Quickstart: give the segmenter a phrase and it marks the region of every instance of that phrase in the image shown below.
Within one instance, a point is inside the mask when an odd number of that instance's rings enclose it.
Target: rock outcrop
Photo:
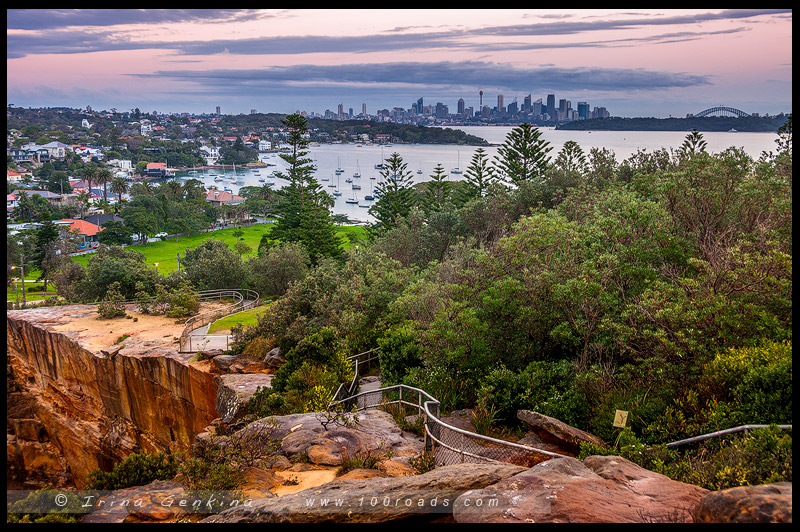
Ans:
[[[712,492],[705,496],[693,513],[695,522],[712,523],[792,523],[792,482],[782,482],[780,483],[738,487]]]
[[[239,432],[257,430],[267,423],[271,437],[281,440],[281,450],[287,457],[305,454],[310,462],[319,465],[341,465],[345,457],[355,455],[360,452],[371,451],[377,453],[392,453],[393,461],[407,462],[408,458],[421,454],[424,445],[422,437],[405,431],[399,428],[390,414],[377,410],[368,410],[358,413],[358,423],[353,427],[345,427],[329,424],[326,431],[316,413],[295,414],[284,416],[276,416],[256,421],[244,428]]]
[[[518,410],[517,418],[524,422],[530,429],[542,442],[554,445],[559,449],[558,453],[576,456],[579,452],[581,442],[592,443],[606,449],[607,445],[601,438],[566,424],[557,419],[529,410]]]
[[[369,478],[336,480],[314,488],[276,498],[254,501],[251,506],[234,508],[208,518],[202,522],[241,523],[266,522],[305,523],[336,522],[384,522],[426,515],[430,518],[449,515],[457,497],[466,491],[490,486],[523,471],[522,467],[506,464],[458,464],[439,468],[422,475],[406,476],[391,478]]]
[[[134,328],[133,320],[96,321],[96,306],[72,305],[64,307],[49,307],[7,312],[8,373],[14,384],[6,392],[11,411],[24,404],[22,415],[15,420],[9,417],[7,454],[10,465],[7,479],[10,485],[21,488],[38,487],[38,482],[48,483],[48,479],[36,479],[37,463],[52,467],[53,484],[66,473],[70,480],[67,484],[82,488],[89,472],[99,467],[107,470],[132,452],[188,449],[196,435],[217,416],[215,375],[208,368],[209,362],[193,362],[194,354],[177,354],[174,321],[164,318],[165,329],[147,331],[150,336],[125,339],[122,344],[114,342],[113,337],[121,337]]]
[[[618,456],[589,456],[582,462],[574,458],[557,458],[540,464],[486,488],[465,492],[455,502],[453,513],[456,522],[485,523],[543,522],[573,523],[662,522],[691,522],[693,510],[708,491],[699,487],[672,480],[665,476],[652,472]]]

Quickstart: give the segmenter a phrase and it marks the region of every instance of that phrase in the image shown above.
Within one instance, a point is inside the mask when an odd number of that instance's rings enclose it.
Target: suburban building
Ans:
[[[67,224],[68,230],[73,233],[79,235],[81,238],[81,247],[88,247],[92,246],[98,242],[97,234],[104,229],[97,225],[84,220],[68,219],[63,219],[59,221]]]

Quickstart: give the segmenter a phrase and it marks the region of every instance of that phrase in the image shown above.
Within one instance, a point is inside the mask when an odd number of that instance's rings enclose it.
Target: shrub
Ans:
[[[65,490],[52,490],[48,488],[44,488],[31,493],[25,498],[7,506],[7,523],[75,523],[81,515],[90,511],[84,505],[85,500],[76,493]],[[66,495],[66,504],[60,507],[55,505],[54,501],[57,495]]]
[[[103,300],[98,305],[97,311],[100,319],[112,319],[118,317],[126,316],[124,298],[119,290],[119,282],[114,281],[109,287]]]
[[[158,453],[152,454],[143,452],[131,454],[122,461],[114,465],[110,472],[104,472],[98,468],[88,474],[89,489],[104,490],[113,490],[136,486],[146,485],[155,480],[170,480],[177,474],[178,464],[173,454]]]
[[[415,457],[409,458],[409,465],[414,469],[417,474],[423,474],[433,470],[436,466],[434,453],[424,452]]]
[[[418,341],[409,324],[401,327],[391,329],[382,337],[377,340],[378,346],[380,347],[379,358],[381,369],[381,380],[386,386],[400,383],[411,367],[421,366]]]
[[[774,426],[763,429],[754,429],[746,436],[736,435],[708,440],[700,443],[696,449],[681,450],[668,448],[664,445],[646,446],[627,428],[621,431],[614,446],[607,450],[588,443],[582,443],[579,460],[591,455],[619,455],[647,469],[681,482],[693,484],[711,490],[718,490],[747,485],[792,481],[792,442],[791,431],[784,431]]]

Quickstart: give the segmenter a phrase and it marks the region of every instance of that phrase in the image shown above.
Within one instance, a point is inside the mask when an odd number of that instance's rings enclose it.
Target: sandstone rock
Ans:
[[[384,471],[376,469],[372,469],[358,468],[349,471],[337,477],[337,480],[356,479],[381,478],[389,477]]]
[[[19,438],[23,440],[43,442],[50,441],[46,430],[42,422],[37,419],[15,419],[12,421],[13,429],[13,433]]]
[[[65,305],[7,312],[7,360],[12,369],[16,392],[32,399],[30,417],[41,421],[50,439],[50,445],[36,447],[51,464],[50,473],[57,483],[62,471],[69,471],[72,485],[79,488],[84,486],[89,472],[97,468],[108,469],[134,452],[146,451],[188,450],[197,434],[217,416],[215,405],[217,387],[210,372],[189,365],[192,356],[177,353],[174,338],[182,328],[172,320],[161,317],[143,317],[136,325],[125,319],[125,330],[109,331],[114,321],[97,320],[96,307],[89,305]],[[128,327],[142,327],[149,319],[165,325],[134,333],[113,358],[103,355],[122,332],[135,332]],[[46,473],[45,469],[37,470],[33,476]],[[19,459],[18,464],[37,462]]]
[[[560,446],[555,444],[546,442],[535,432],[531,430],[528,432],[519,440],[516,443],[543,450],[563,454],[570,454]]]
[[[737,487],[709,493],[701,500],[693,515],[695,522],[712,523],[792,523],[792,482],[783,482],[773,484]]]
[[[281,451],[289,457],[304,453],[309,455],[309,459],[319,464],[340,465],[342,447],[351,455],[360,451],[382,449],[386,452],[392,451],[395,460],[417,455],[422,452],[424,445],[423,440],[420,436],[401,430],[388,413],[371,409],[359,413],[359,420],[355,428],[348,428],[331,425],[325,430],[314,413],[296,414],[285,416],[276,416],[255,421],[241,431],[257,430],[269,421],[274,427],[270,426],[272,438],[281,439]]]
[[[131,518],[126,518],[123,522],[133,522],[174,521],[188,512],[178,504],[170,504],[165,501],[180,501],[189,497],[182,485],[176,482],[164,481],[155,481],[144,486],[131,488],[123,493],[114,494],[117,500],[127,500],[131,502],[125,508]]]
[[[203,522],[309,522],[313,523],[330,522],[384,522],[418,516],[422,514],[438,516],[450,514],[454,499],[464,492],[489,486],[524,470],[520,467],[506,464],[458,464],[439,468],[426,474],[391,478],[352,479],[336,480],[317,487],[256,503],[249,507],[241,507],[224,511],[218,515],[207,518]],[[332,502],[324,506],[318,502],[326,499]],[[307,503],[312,499],[317,503],[312,506]]]
[[[220,371],[227,372],[231,367],[237,360],[239,356],[228,355],[220,355],[213,357],[212,361],[215,367]]]
[[[456,522],[494,523],[535,522],[607,523],[628,522],[691,522],[693,509],[708,492],[699,487],[674,481],[665,476],[644,469],[618,456],[590,456],[583,462],[571,457],[558,458],[539,464],[528,470],[483,489],[466,492],[456,500],[453,512]]]
[[[416,472],[408,463],[397,460],[383,460],[378,464],[378,468],[386,473],[387,476],[392,477],[397,477],[401,476],[414,475]]]
[[[222,423],[230,423],[241,418],[245,414],[247,404],[250,399],[257,391],[259,387],[269,388],[273,375],[255,373],[253,374],[226,374],[218,377],[218,388],[216,406]]]
[[[267,354],[263,360],[265,367],[269,369],[276,370],[285,363],[286,359],[280,354],[280,348],[276,347],[267,353]]]
[[[564,451],[562,454],[578,455],[581,442],[589,442],[604,448],[608,447],[606,443],[598,437],[566,424],[554,418],[527,410],[519,410],[516,416],[545,442],[556,445]]]
[[[288,469],[292,467],[292,463],[285,456],[280,455],[273,457],[271,464],[273,471],[283,471]]]
[[[455,410],[445,416],[441,416],[440,419],[445,423],[454,427],[469,431],[474,431],[473,424],[472,409],[463,409],[461,410]]]

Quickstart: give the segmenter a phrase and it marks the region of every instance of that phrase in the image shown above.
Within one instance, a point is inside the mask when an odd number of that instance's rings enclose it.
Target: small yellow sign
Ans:
[[[616,410],[615,416],[613,424],[614,427],[623,428],[627,425],[628,413],[627,411]]]

